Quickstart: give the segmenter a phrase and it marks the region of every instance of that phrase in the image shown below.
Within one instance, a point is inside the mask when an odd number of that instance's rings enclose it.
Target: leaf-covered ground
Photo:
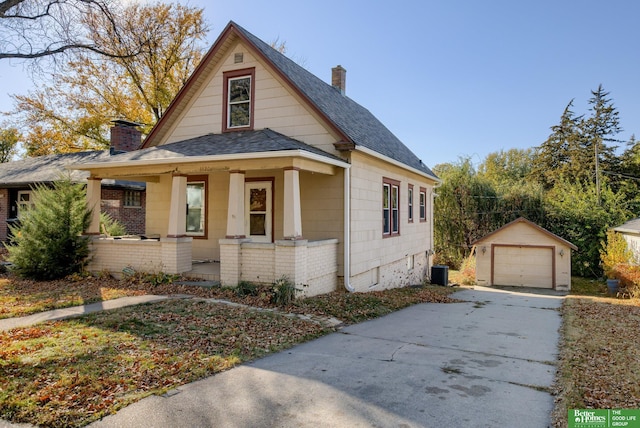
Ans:
[[[207,302],[197,299],[170,301],[98,313],[71,320],[48,323],[0,333],[0,418],[52,427],[82,426],[150,394],[159,394],[182,384],[205,377],[238,364],[319,336],[329,331],[318,324],[269,312],[263,312]]]
[[[343,291],[295,301],[289,305],[277,307],[278,312],[258,311],[250,307],[273,308],[271,287],[257,287],[247,296],[232,289],[170,283],[157,285],[137,280],[118,281],[112,278],[80,278],[41,282],[28,281],[5,275],[0,280],[0,313],[16,315],[128,295],[153,294],[194,296],[187,299],[174,299],[153,304],[97,313],[70,320],[45,323],[0,333],[0,418],[46,426],[82,426],[151,394],[160,394],[179,385],[205,377],[238,364],[319,336],[331,331],[317,323],[281,315],[282,312],[300,313],[325,317],[334,317],[348,324],[374,318],[413,304],[427,302],[443,303],[457,301],[447,296],[454,290],[443,287],[412,287],[375,292],[349,294]],[[236,301],[249,307],[236,307],[203,301],[197,297]]]
[[[616,409],[620,408],[633,409],[640,408],[640,318],[640,301],[607,298],[571,296],[565,300],[562,310],[563,318],[562,340],[556,385],[556,406],[553,416],[553,427],[567,427],[567,409]]]
[[[55,281],[35,281],[17,278],[12,275],[2,274],[0,278],[0,319],[23,316],[42,311],[80,305],[127,296],[131,296],[147,294],[146,288],[105,277],[67,278]]]

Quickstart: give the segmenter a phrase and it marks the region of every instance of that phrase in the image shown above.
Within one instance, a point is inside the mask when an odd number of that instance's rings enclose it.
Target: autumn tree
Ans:
[[[108,130],[110,121],[117,118],[143,124],[143,130],[148,130],[156,123],[201,59],[203,52],[202,42],[208,31],[203,19],[202,10],[177,4],[128,5],[114,20],[116,25],[112,25],[109,18],[97,13],[86,15],[84,23],[91,31],[89,36],[96,45],[110,45],[115,57],[105,57],[89,52],[75,52],[63,69],[54,73],[51,83],[39,86],[27,95],[14,95],[16,125],[22,125],[27,155],[39,155],[83,149],[100,149],[108,146]],[[134,57],[125,54],[143,43],[148,46]]]
[[[20,139],[20,135],[17,129],[13,128],[0,128],[0,163],[4,163],[10,161],[16,153],[17,145]]]

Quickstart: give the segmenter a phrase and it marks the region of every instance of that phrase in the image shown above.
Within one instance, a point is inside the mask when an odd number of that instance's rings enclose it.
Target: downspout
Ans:
[[[355,291],[355,289],[350,283],[350,165],[344,169],[344,238],[343,245],[344,257],[343,276],[344,286],[347,291],[351,293]]]

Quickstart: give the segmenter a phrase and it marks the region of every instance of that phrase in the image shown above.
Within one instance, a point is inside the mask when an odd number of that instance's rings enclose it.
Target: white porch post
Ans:
[[[245,171],[230,171],[229,187],[228,206],[226,237],[228,239],[240,239],[245,238],[244,220],[245,212],[245,199],[244,195],[245,183]]]
[[[90,223],[85,233],[87,235],[100,235],[100,216],[101,208],[100,204],[101,198],[101,178],[95,177],[88,177],[86,193],[87,203],[87,209],[92,210]]]
[[[284,192],[283,233],[284,239],[289,239],[293,240],[302,239],[302,227],[301,216],[300,195],[299,172],[298,168],[289,168],[284,170]]]
[[[170,205],[169,221],[167,237],[172,238],[186,237],[186,208],[187,176],[180,174],[174,174],[172,180],[171,200]]]

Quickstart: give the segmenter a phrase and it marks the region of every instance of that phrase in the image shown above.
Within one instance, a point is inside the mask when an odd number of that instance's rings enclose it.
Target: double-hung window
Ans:
[[[207,177],[188,177],[187,188],[187,202],[186,235],[196,237],[206,237],[207,227],[207,181]]]
[[[254,86],[255,74],[255,69],[243,69],[224,73],[224,121],[223,126],[225,131],[253,129],[254,94],[255,90]]]
[[[399,221],[399,208],[400,194],[399,187],[400,183],[397,181],[385,178],[383,181],[383,199],[382,203],[383,207],[383,237],[395,236],[400,234]]]
[[[426,221],[426,189],[421,187],[420,190],[420,221],[422,222]]]
[[[135,191],[128,190],[124,191],[124,206],[127,207],[141,207],[141,192],[139,191]]]

